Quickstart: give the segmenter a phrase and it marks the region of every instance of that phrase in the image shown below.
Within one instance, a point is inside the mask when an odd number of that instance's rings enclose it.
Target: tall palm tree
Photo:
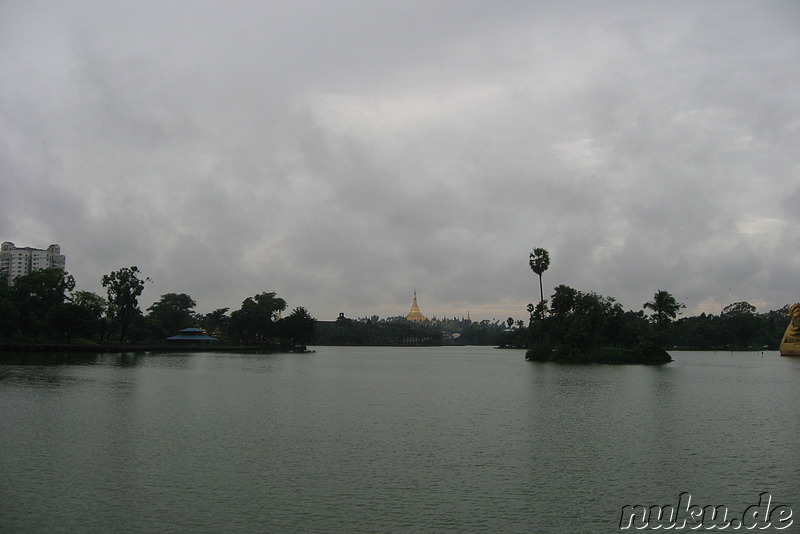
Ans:
[[[654,301],[646,302],[642,308],[651,310],[653,318],[656,324],[658,346],[662,345],[662,334],[664,329],[669,322],[677,316],[680,310],[684,305],[677,302],[673,295],[666,291],[660,290],[654,294]]]
[[[540,303],[544,303],[542,280],[542,275],[548,268],[550,263],[550,259],[548,251],[542,248],[535,248],[529,257],[529,265],[533,272],[537,274],[539,278],[540,288]]]

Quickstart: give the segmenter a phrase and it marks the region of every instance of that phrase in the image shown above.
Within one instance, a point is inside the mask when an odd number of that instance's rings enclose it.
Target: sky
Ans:
[[[416,290],[421,311],[428,316],[526,320],[526,305],[539,299],[538,279],[527,264],[532,248],[547,248],[552,262],[542,278],[546,297],[560,284],[614,298],[629,310],[639,310],[659,290],[667,290],[686,306],[682,314],[717,313],[732,302],[747,301],[763,313],[800,300],[800,3],[792,1],[620,2],[467,0],[89,1],[0,0],[0,240],[37,248],[59,243],[79,289],[105,295],[101,276],[135,264],[150,280],[139,302],[143,310],[166,293],[189,293],[201,314],[223,307],[238,309],[243,299],[269,290],[318,318],[406,315]]]

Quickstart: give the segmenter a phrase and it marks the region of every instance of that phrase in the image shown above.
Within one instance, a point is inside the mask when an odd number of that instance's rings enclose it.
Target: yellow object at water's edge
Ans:
[[[782,356],[800,356],[800,303],[796,303],[791,306],[788,314],[791,318],[789,325],[788,325],[781,341],[779,349]]]

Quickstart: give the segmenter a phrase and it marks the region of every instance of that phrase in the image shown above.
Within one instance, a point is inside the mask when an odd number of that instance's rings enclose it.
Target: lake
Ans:
[[[680,493],[689,492],[693,503],[726,507],[737,515],[758,502],[761,492],[795,511],[793,530],[800,524],[800,358],[781,358],[777,352],[673,352],[674,363],[656,367],[552,364],[526,362],[522,351],[474,347],[391,348],[357,347],[319,347],[309,354],[111,354],[67,356],[57,363],[0,364],[0,532],[199,532],[203,533],[296,532],[618,532],[623,505],[677,505]]]

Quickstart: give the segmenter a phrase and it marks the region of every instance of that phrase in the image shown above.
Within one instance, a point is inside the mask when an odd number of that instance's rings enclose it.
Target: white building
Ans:
[[[0,276],[5,276],[10,285],[16,277],[26,275],[36,270],[50,268],[65,269],[65,255],[60,254],[60,245],[52,244],[45,250],[28,247],[17,248],[12,242],[3,242],[0,248]]]

